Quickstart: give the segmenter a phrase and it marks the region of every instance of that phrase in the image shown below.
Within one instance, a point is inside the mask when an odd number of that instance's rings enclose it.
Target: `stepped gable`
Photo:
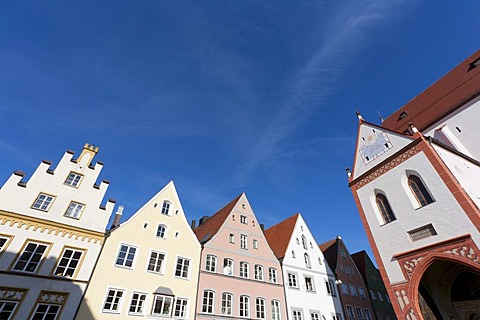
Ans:
[[[274,253],[276,257],[280,260],[284,257],[292,234],[298,217],[299,213],[294,215],[271,227],[264,231],[265,236],[268,242],[270,247]]]
[[[399,132],[406,132],[411,121],[421,132],[444,117],[458,109],[466,103],[480,94],[480,67],[479,63],[480,55],[480,49],[436,82],[407,103],[384,120],[382,127]]]
[[[205,243],[215,235],[223,224],[237,203],[244,193],[242,193],[223,208],[210,217],[209,216],[208,220],[197,227],[194,232],[200,242],[201,243]]]

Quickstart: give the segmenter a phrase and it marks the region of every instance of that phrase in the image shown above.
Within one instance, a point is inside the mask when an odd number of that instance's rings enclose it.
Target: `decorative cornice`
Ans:
[[[56,222],[23,215],[16,213],[0,210],[0,225],[5,225],[11,227],[24,228],[27,230],[38,231],[42,233],[46,233],[77,240],[102,244],[104,240],[104,233],[80,228]]]

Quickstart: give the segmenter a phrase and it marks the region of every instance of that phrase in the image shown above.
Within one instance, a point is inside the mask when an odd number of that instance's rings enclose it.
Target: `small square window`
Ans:
[[[253,247],[254,249],[258,249],[258,241],[255,239],[253,239]]]
[[[230,233],[232,234],[229,234],[229,243],[234,243],[235,242],[234,238],[235,240],[234,234]]]
[[[124,267],[129,268],[133,268],[133,263],[134,261],[137,248],[133,246],[125,244],[121,244],[119,253],[118,254],[116,261],[116,266]]]
[[[248,224],[247,216],[241,215],[240,218],[240,222],[243,224]]]
[[[72,201],[69,205],[66,212],[65,212],[64,216],[76,219],[79,219],[82,212],[84,208],[84,206],[83,204]]]
[[[82,257],[83,251],[67,248],[66,248],[63,253],[61,258],[54,272],[54,275],[59,276],[69,277],[73,277]]]
[[[82,175],[72,172],[70,172],[67,178],[64,183],[66,185],[77,188],[80,184],[81,181],[83,177]]]
[[[48,211],[55,198],[56,197],[47,194],[41,193],[40,193],[32,206],[32,208],[37,209],[43,211]]]

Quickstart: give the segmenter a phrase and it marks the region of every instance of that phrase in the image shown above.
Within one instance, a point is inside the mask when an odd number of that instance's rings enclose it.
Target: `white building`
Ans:
[[[335,277],[308,227],[300,214],[296,214],[264,231],[270,246],[281,263],[284,282],[285,293],[288,315],[288,319],[295,320],[335,320],[344,319]]]
[[[0,190],[0,319],[72,319],[77,309],[103,243],[105,229],[114,206],[114,200],[108,200],[105,207],[102,202],[109,183],[105,180],[97,184],[97,180],[103,165],[99,162],[93,165],[92,161],[99,148],[87,144],[80,155],[74,159],[71,151],[66,152],[54,170],[51,169],[51,163],[45,160],[41,163],[28,181],[23,180],[25,173],[18,171],[14,172]]]
[[[381,126],[366,122],[359,115],[359,130],[353,170],[350,175],[349,182],[378,265],[399,319],[480,319],[480,250],[480,132],[477,127],[480,122],[480,51],[473,55],[384,121]]]

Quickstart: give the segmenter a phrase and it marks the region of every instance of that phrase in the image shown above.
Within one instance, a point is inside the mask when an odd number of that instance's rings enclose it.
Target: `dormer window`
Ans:
[[[83,177],[83,175],[74,172],[70,172],[67,178],[64,183],[66,185],[77,188],[80,184],[81,181]]]
[[[161,213],[165,215],[169,215],[170,211],[171,203],[169,201],[165,200],[163,203]]]

